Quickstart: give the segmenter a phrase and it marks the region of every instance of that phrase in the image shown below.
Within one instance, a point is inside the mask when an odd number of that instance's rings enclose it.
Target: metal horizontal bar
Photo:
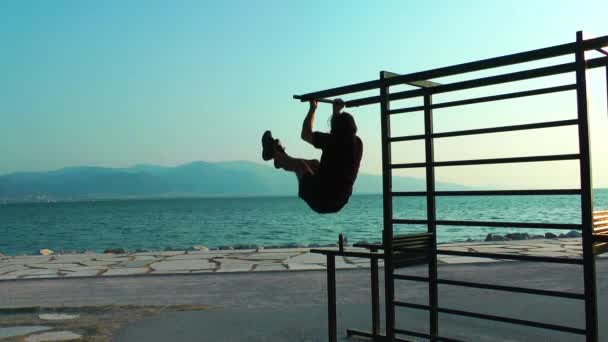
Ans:
[[[416,276],[400,274],[393,274],[393,278],[395,279],[402,280],[414,281],[421,282],[429,282],[429,278],[428,277]]]
[[[394,328],[394,332],[398,334],[412,336],[422,338],[430,339],[431,341],[452,342],[464,342],[461,340],[438,336],[432,337],[431,335],[424,333],[417,332],[409,330],[400,329]]]
[[[487,128],[457,131],[436,133],[431,136],[434,138],[441,138],[461,136],[483,134],[504,132],[525,130],[546,128],[568,126],[575,125],[579,124],[577,119],[572,119],[570,120],[563,120],[547,122],[527,124],[504,126]]]
[[[490,284],[460,281],[451,280],[443,279],[437,279],[437,283],[447,285],[466,287],[485,289],[495,290],[508,292],[523,293],[537,295],[541,295],[555,297],[583,300],[585,299],[585,295],[583,294],[567,292],[544,290],[509,286],[505,286]]]
[[[447,132],[435,133],[430,136],[433,138],[441,138],[461,136],[483,134],[503,132],[526,130],[535,129],[577,125],[579,121],[576,119],[569,120],[563,120],[547,122],[527,124],[495,127],[478,129],[466,130]],[[425,135],[422,134],[418,135],[414,135],[390,138],[389,142],[395,142],[417,140],[425,139]]]
[[[348,85],[304,94],[298,97],[303,101],[307,101],[313,98],[326,98],[331,97],[380,88],[383,84],[390,85],[399,84],[448,76],[494,68],[560,56],[575,52],[576,43],[568,43],[539,49],[465,63],[418,72],[396,76],[384,80],[384,83],[379,80],[375,80]]]
[[[442,85],[430,88],[411,90],[393,93],[389,95],[389,101],[401,100],[416,97],[422,96],[426,94],[435,94],[462,90],[499,84],[526,80],[528,79],[544,77],[576,71],[576,63],[567,63],[527,70],[493,76],[484,77],[470,80],[456,82]],[[380,102],[380,96],[372,96],[353,100],[347,101],[348,105],[352,107],[374,104]]]
[[[397,137],[393,137],[389,138],[389,142],[398,142],[407,141],[418,140],[422,140],[426,138],[426,135],[422,134],[418,134],[416,135],[403,136]]]
[[[541,156],[519,157],[485,159],[468,160],[448,161],[442,161],[431,163],[432,167],[459,166],[477,165],[496,164],[519,163],[553,161],[574,160],[580,158],[579,154],[566,154],[562,155],[549,155]],[[426,167],[427,163],[424,162],[420,163],[391,164],[390,167],[394,169],[401,168],[415,168]]]
[[[512,324],[529,326],[533,327],[566,332],[583,335],[586,333],[584,329],[569,327],[533,321],[505,317],[458,310],[439,307],[437,311],[441,313],[463,316],[487,320],[497,321]],[[395,301],[394,304],[397,306],[429,311],[431,307],[425,305]]]
[[[393,302],[395,306],[404,307],[422,310],[429,310],[430,308],[428,305],[411,303],[398,301],[393,301]]]
[[[518,196],[523,195],[581,195],[581,189],[544,189],[542,190],[474,190],[452,191],[437,191],[433,194],[436,196],[501,196],[516,195]],[[392,192],[391,195],[395,197],[403,197],[426,196],[428,192],[422,191],[413,191],[409,192]]]
[[[448,250],[437,250],[437,255],[449,255],[458,256],[477,257],[482,258],[503,259],[510,260],[533,261],[539,262],[558,263],[565,264],[582,265],[584,260],[580,259],[575,259],[552,257],[537,256],[533,256],[510,254],[487,253],[473,252],[452,251]]]
[[[441,103],[437,103],[430,106],[431,109],[437,109],[465,105],[488,102],[517,98],[539,95],[572,90],[576,90],[576,84],[572,84],[570,85],[566,85],[544,88],[525,91],[502,94],[498,95],[481,97],[463,100],[445,102]],[[424,110],[425,106],[415,106],[404,108],[389,111],[389,114],[395,114],[412,112]]]
[[[575,63],[566,63],[552,66],[499,75],[447,84],[431,88],[423,89],[418,89],[394,93],[389,95],[389,101],[401,100],[425,95],[455,91],[519,81],[535,78],[545,77],[575,71]],[[380,102],[380,96],[373,96],[347,101],[345,105],[348,107],[355,107],[373,104]],[[586,64],[587,69],[608,66],[608,57],[601,57],[588,60]]]
[[[566,332],[576,334],[585,335],[586,331],[583,329],[552,324],[520,319],[511,318],[500,316],[477,313],[467,311],[444,308],[438,308],[438,312],[442,313],[463,316],[481,319],[501,322],[519,325],[522,325],[539,328],[550,330]]]
[[[608,65],[608,57],[598,57],[600,58],[596,58],[588,60],[587,61],[587,69],[595,68],[599,67],[603,67]]]
[[[472,221],[450,220],[436,220],[434,224],[445,226],[456,226],[479,227],[498,227],[521,228],[548,229],[577,230],[582,230],[582,225],[580,224],[547,223],[543,223],[537,222],[533,223],[527,222],[509,222],[487,221]]]
[[[528,294],[550,296],[555,297],[575,299],[580,300],[584,300],[585,298],[584,294],[556,291],[544,290],[518,287],[497,285],[491,284],[470,282],[442,279],[437,279],[437,284],[466,287],[503,291],[507,292],[524,293]],[[397,274],[392,275],[395,279],[422,282],[429,282],[429,278],[427,277],[416,276]]]
[[[410,219],[392,219],[392,223],[395,224],[417,224],[424,225],[428,224],[428,220]]]

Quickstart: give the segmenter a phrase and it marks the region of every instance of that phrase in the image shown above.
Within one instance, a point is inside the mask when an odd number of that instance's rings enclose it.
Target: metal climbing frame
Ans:
[[[439,313],[515,324],[581,335],[594,342],[598,340],[597,303],[595,263],[595,255],[607,250],[604,228],[598,229],[594,235],[592,185],[586,81],[586,69],[605,67],[608,82],[608,53],[603,48],[608,46],[608,36],[584,40],[581,32],[577,32],[575,42],[509,55],[403,75],[399,75],[384,71],[380,73],[380,79],[296,96],[300,100],[321,99],[329,101],[333,97],[376,89],[380,90],[380,95],[345,101],[346,108],[380,103],[381,113],[383,186],[383,244],[373,248],[385,250],[382,255],[371,253],[373,260],[384,259],[385,277],[385,336],[376,332],[359,334],[379,340],[403,341],[403,335],[438,341],[457,341],[451,338],[439,336]],[[582,258],[577,259],[556,257],[515,255],[442,250],[437,248],[437,229],[442,226],[501,227],[527,228],[577,229],[582,231]],[[584,285],[584,293],[563,292],[451,280],[440,278],[437,271],[437,255],[450,255],[582,265]],[[435,191],[435,169],[439,167],[555,161],[578,160],[580,175],[580,189],[457,191]],[[520,222],[501,222],[437,220],[435,201],[437,196],[508,196],[513,195],[566,195],[581,196],[581,224]],[[433,129],[433,110],[437,109],[561,92],[575,91],[577,100],[577,119],[436,133]],[[580,328],[472,312],[439,306],[438,285],[454,286],[531,294],[580,300],[585,304],[585,328]],[[470,160],[435,161],[433,139],[554,127],[578,126],[579,153]],[[433,241],[426,248],[428,267],[428,277],[395,274],[394,241],[393,227],[396,224],[426,225]],[[538,78],[575,72],[576,83],[433,104],[433,95]],[[429,80],[567,55],[574,56],[574,62],[559,64],[444,84],[435,83]],[[426,172],[426,191],[406,192],[393,191],[391,182],[393,169],[424,168]],[[421,196],[426,198],[427,208],[426,220],[393,218],[393,196]],[[393,137],[390,132],[390,119],[392,115],[420,111],[424,113],[424,134]],[[428,305],[408,303],[395,300],[394,282],[398,280],[428,282],[429,296]],[[391,160],[391,142],[423,140],[425,144],[425,162],[394,164]],[[429,311],[429,332],[411,331],[397,328],[395,322],[395,307]],[[335,339],[335,275],[328,269],[328,279],[333,281],[333,295],[330,287],[330,340]],[[423,97],[423,105],[396,109],[391,108],[391,101]],[[390,93],[390,86],[408,84],[418,89]],[[585,51],[596,50],[607,56],[586,59]],[[341,252],[325,252],[329,259]],[[373,321],[377,325],[378,318],[376,313]],[[331,316],[332,300],[334,311]]]

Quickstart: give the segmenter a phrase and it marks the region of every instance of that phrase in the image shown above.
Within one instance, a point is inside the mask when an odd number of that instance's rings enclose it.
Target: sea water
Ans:
[[[310,210],[303,201],[294,197],[162,199],[44,203],[0,204],[0,252],[7,255],[32,254],[43,248],[59,251],[76,252],[89,251],[102,252],[106,249],[123,248],[132,251],[139,249],[151,250],[184,249],[197,245],[213,248],[226,247],[316,246],[336,243],[339,233],[345,233],[349,243],[361,241],[381,241],[383,223],[382,195],[360,195],[352,197],[347,206],[338,214],[320,215]],[[437,197],[437,218],[443,220],[464,220],[517,222],[580,223],[580,196],[505,196]],[[569,230],[497,228],[439,226],[438,231],[438,242],[483,240],[488,233],[526,232],[532,235],[542,235],[547,232],[565,233]],[[426,219],[426,200],[423,196],[394,198],[394,218]],[[608,208],[608,188],[594,191],[595,208]],[[427,230],[425,226],[407,225],[394,225],[395,233],[420,232]]]

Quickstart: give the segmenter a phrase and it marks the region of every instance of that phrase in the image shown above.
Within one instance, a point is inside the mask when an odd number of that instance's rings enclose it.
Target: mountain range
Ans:
[[[137,165],[129,168],[79,167],[70,167],[48,172],[17,172],[0,176],[0,202],[102,199],[175,197],[262,196],[297,195],[297,184],[295,175],[276,170],[272,166],[245,161],[225,162],[208,162],[198,161],[174,167],[151,165]],[[360,173],[355,184],[355,194],[382,193],[382,176]],[[401,191],[424,190],[425,180],[409,177],[393,177],[393,189]],[[437,188],[444,190],[463,190],[465,186],[447,183],[437,183]]]

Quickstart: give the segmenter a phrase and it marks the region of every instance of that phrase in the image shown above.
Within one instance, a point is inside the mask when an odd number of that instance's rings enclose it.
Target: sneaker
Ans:
[[[276,139],[273,138],[272,135],[270,131],[265,131],[262,137],[262,148],[263,146],[262,157],[264,161],[267,161],[273,159],[275,151]]]

